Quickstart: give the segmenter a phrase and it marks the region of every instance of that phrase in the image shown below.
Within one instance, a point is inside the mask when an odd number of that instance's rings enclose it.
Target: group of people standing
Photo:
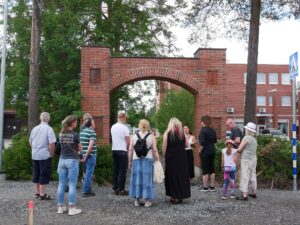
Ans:
[[[231,130],[231,138],[225,142],[225,147],[222,151],[222,159],[221,164],[224,176],[223,191],[222,199],[227,199],[227,190],[229,186],[231,192],[230,197],[239,200],[248,200],[248,196],[256,198],[257,181],[256,180],[256,165],[257,161],[256,152],[257,147],[256,134],[256,125],[250,121],[245,127],[245,137],[242,136],[242,132],[231,118],[226,121],[227,128]],[[193,150],[196,140],[189,130],[188,125],[183,127],[180,121],[175,117],[170,119],[168,127],[163,136],[162,153],[165,160],[165,189],[166,195],[170,197],[171,204],[179,204],[184,201],[182,200],[191,197],[190,182],[194,177],[194,165]],[[134,151],[134,145],[138,139],[138,135],[134,135],[131,140],[129,150],[129,168],[131,168],[131,176],[129,196],[135,199],[134,204],[136,207],[143,204],[148,208],[151,204],[150,200],[154,199],[153,168],[153,160],[159,160],[155,137],[152,135],[147,136],[147,143],[150,149],[146,158],[138,158]],[[215,131],[211,126],[211,119],[208,115],[201,118],[201,129],[199,134],[198,141],[200,147],[199,154],[201,161],[203,185],[200,190],[206,192],[211,191],[215,191],[215,145],[217,141],[217,136]],[[149,128],[149,123],[145,120],[141,120],[139,126],[140,129],[139,134],[142,138],[147,135]],[[239,188],[242,193],[240,197],[235,195],[235,178],[238,168],[240,175],[240,183]]]
[[[82,192],[82,197],[86,197],[95,196],[95,194],[91,189],[91,184],[95,166],[96,164],[96,155],[97,151],[96,142],[95,124],[91,114],[85,114],[83,118],[83,123],[80,129],[80,135],[73,130],[77,127],[77,117],[72,115],[66,117],[62,122],[62,128],[59,135],[60,151],[60,156],[57,170],[59,179],[57,194],[58,209],[57,213],[62,214],[68,209],[64,204],[64,195],[67,183],[68,185],[68,206],[69,204],[68,214],[72,216],[81,213],[82,210],[76,207],[76,189],[79,173],[79,164],[80,160],[84,164],[85,170]],[[32,149],[33,175],[33,181],[35,188],[35,197],[41,200],[53,200],[52,196],[46,194],[45,189],[50,180],[51,174],[51,159],[54,155],[56,139],[53,129],[47,124],[50,120],[50,113],[44,112],[40,114],[41,124],[33,128],[31,132],[29,142]]]
[[[126,122],[127,118],[125,112],[118,112],[118,122],[111,127],[113,168],[113,190],[115,195],[127,195],[134,199],[134,206],[141,206],[150,207],[155,196],[155,189],[153,179],[154,174],[153,165],[155,161],[160,161],[160,156],[158,150],[155,136],[149,132],[150,128],[149,122],[144,119],[139,121],[139,131],[131,137]],[[64,203],[64,193],[67,182],[69,187],[68,200],[69,207],[68,215],[75,215],[81,213],[81,209],[76,208],[76,189],[79,173],[79,161],[83,162],[85,170],[82,192],[82,197],[90,197],[96,195],[91,189],[91,184],[96,162],[96,156],[97,152],[96,143],[95,123],[91,115],[86,113],[83,118],[83,123],[80,128],[80,135],[73,130],[77,127],[77,118],[71,115],[66,117],[62,122],[62,129],[59,135],[59,141],[61,145],[61,152],[57,170],[59,177],[59,183],[57,193],[58,213],[64,213],[67,209]],[[257,144],[255,136],[257,126],[253,123],[248,123],[245,127],[245,135],[242,139],[242,132],[236,125],[233,119],[227,119],[226,124],[231,131],[231,139],[225,142],[226,147],[222,151],[222,167],[224,174],[223,194],[222,199],[227,199],[227,188],[231,187],[231,196],[239,200],[248,200],[248,196],[256,198],[256,162],[257,164],[256,153]],[[190,131],[188,126],[184,126],[176,117],[170,119],[167,129],[163,134],[162,153],[165,164],[165,178],[164,182],[166,195],[170,197],[170,203],[179,204],[191,196],[190,184],[195,176],[194,167],[194,157],[193,150],[197,141]],[[49,113],[43,112],[40,117],[42,123],[32,129],[29,141],[32,148],[33,174],[33,181],[35,188],[35,197],[41,200],[52,200],[52,196],[46,194],[45,189],[50,180],[51,170],[51,159],[54,153],[56,138],[52,128],[48,124],[50,117]],[[201,119],[201,128],[198,139],[199,147],[199,155],[201,160],[203,185],[201,191],[215,191],[215,169],[214,165],[215,153],[215,144],[217,140],[216,132],[211,126],[211,118],[204,115]],[[148,151],[144,157],[138,157],[135,151],[135,146],[140,139],[145,139]],[[240,189],[243,195],[235,197],[235,174],[240,164]],[[125,190],[127,168],[131,170],[129,191]]]

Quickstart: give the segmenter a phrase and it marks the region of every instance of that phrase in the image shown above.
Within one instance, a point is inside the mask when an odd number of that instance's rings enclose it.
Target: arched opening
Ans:
[[[99,143],[109,143],[110,135],[111,116],[110,107],[110,97],[112,92],[125,85],[137,81],[150,79],[168,81],[182,87],[194,95],[195,108],[194,124],[196,132],[200,130],[200,117],[205,114],[211,115],[221,133],[225,133],[225,125],[226,107],[224,104],[226,101],[224,80],[226,82],[225,71],[225,49],[202,49],[198,50],[195,58],[147,58],[111,57],[109,48],[97,47],[82,47],[82,53],[81,76],[81,107],[82,111],[91,113],[94,117],[97,126],[96,131],[99,138]]]

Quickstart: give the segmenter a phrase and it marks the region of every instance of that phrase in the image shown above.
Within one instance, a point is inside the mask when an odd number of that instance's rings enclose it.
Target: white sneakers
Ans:
[[[149,207],[153,204],[149,201],[145,201],[145,202],[146,203],[142,204],[139,199],[135,199],[134,204],[135,207],[137,207],[141,205],[144,205],[145,207]]]
[[[58,209],[57,213],[60,214],[64,213],[65,211],[66,213],[67,208],[64,206],[59,206]]]
[[[134,204],[135,207],[137,207],[141,204],[140,203],[139,199],[135,199]]]
[[[71,216],[79,214],[83,211],[82,210],[75,207],[71,208],[69,208],[68,216],[69,215]],[[59,206],[58,209],[57,213],[60,214],[62,214],[67,211],[67,208],[64,206]]]
[[[149,201],[145,201],[144,207],[145,205],[145,207],[149,207],[153,204]]]
[[[69,214],[68,212],[69,216],[71,216],[76,215],[81,213],[82,211],[82,210],[75,207],[71,208],[69,208]]]

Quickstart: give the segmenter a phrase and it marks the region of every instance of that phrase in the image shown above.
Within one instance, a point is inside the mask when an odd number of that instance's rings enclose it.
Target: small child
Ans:
[[[227,140],[225,144],[227,148],[222,149],[222,169],[224,173],[223,195],[222,198],[224,200],[228,199],[227,198],[227,191],[229,184],[230,186],[231,194],[230,198],[235,198],[235,180],[236,164],[234,160],[234,156],[238,150],[233,148],[234,144],[234,143],[231,139]]]

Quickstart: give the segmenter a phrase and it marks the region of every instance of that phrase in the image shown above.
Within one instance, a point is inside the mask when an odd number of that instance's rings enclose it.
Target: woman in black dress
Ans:
[[[163,155],[165,158],[165,185],[166,195],[171,197],[170,202],[173,204],[182,203],[182,200],[190,197],[191,195],[189,178],[187,161],[185,149],[186,145],[187,145],[182,126],[182,123],[178,119],[174,117],[170,121],[167,129],[164,134],[163,139],[163,146],[162,144]]]

